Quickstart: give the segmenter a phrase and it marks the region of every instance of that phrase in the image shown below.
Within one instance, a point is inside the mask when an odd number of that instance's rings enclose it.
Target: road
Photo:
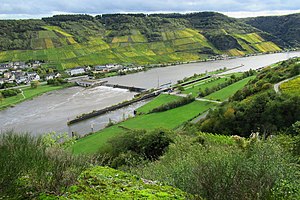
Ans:
[[[215,103],[220,104],[223,102],[208,99],[202,98],[195,98],[195,100],[200,101],[205,101]],[[165,93],[163,94],[167,94],[183,97],[187,97],[188,95],[189,94],[185,94],[174,92],[170,93]]]
[[[278,83],[274,84],[274,89],[276,93],[280,94],[281,93],[279,87],[280,89],[280,85],[291,80],[296,78],[300,76],[300,75],[299,75],[292,77],[284,80]]]

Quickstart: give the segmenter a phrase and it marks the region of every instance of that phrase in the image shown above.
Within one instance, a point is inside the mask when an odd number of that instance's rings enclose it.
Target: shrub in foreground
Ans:
[[[277,199],[280,197],[287,199],[297,199],[300,193],[299,173],[299,168],[291,163],[290,155],[283,150],[280,145],[270,141],[266,142],[258,141],[249,143],[245,146],[237,145],[228,145],[229,143],[214,145],[208,142],[208,138],[203,136],[201,142],[181,137],[174,144],[170,145],[168,152],[158,161],[148,164],[143,168],[134,168],[132,172],[149,179],[163,181],[166,183],[179,188],[189,193],[196,194],[207,199]],[[288,185],[285,189],[282,185]]]
[[[142,162],[142,160],[151,160],[153,161],[158,159],[166,150],[169,145],[172,141],[169,135],[171,134],[167,131],[158,129],[153,131],[137,130],[131,130],[114,138],[109,141],[110,148],[103,150],[100,154],[110,155],[112,161],[111,166],[115,168],[119,167],[123,165],[135,165],[135,163]]]
[[[86,166],[85,158],[79,157],[75,157],[61,149],[57,147],[47,147],[43,142],[42,137],[34,137],[27,134],[18,134],[12,132],[8,133],[0,134],[0,197],[17,198],[23,199],[24,198],[34,198],[39,192],[52,193],[60,193],[66,187],[74,183],[77,177]]]

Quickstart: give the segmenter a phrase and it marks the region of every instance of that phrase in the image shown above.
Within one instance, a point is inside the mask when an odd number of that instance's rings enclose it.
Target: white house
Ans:
[[[109,70],[109,68],[105,66],[102,66],[98,65],[100,66],[95,66],[95,71],[106,72],[110,71]]]
[[[61,74],[59,73],[49,73],[51,74],[47,74],[45,77],[46,81],[49,80],[56,78],[62,77],[61,76]]]
[[[15,80],[17,82],[15,83],[21,84],[19,83],[24,83],[28,82],[28,81],[27,77],[23,76],[17,76]]]
[[[75,68],[66,70],[66,73],[70,75],[71,76],[85,73],[85,69],[82,67],[77,67]]]
[[[35,72],[27,72],[27,75],[28,81],[35,81],[33,80],[38,81],[40,80],[40,76]]]

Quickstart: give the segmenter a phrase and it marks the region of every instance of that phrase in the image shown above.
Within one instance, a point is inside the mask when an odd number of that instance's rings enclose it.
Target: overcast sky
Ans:
[[[0,19],[39,18],[56,14],[77,13],[84,13],[93,15],[107,13],[131,13],[135,12],[152,13],[176,12],[185,13],[189,12],[212,11],[221,12],[233,17],[241,17],[286,14],[300,12],[300,0],[0,0]]]

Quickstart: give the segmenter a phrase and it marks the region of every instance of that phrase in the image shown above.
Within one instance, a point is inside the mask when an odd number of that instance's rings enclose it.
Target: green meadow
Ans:
[[[139,115],[135,117],[120,123],[104,129],[91,135],[82,138],[77,141],[72,147],[72,149],[75,154],[84,153],[93,153],[97,152],[101,148],[105,148],[108,144],[108,140],[129,129],[140,129],[153,130],[159,128],[174,129],[178,127],[183,124],[183,123],[192,119],[204,112],[216,104],[209,102],[205,102],[195,101],[191,103],[180,107],[179,107],[163,112],[149,114]]]
[[[237,82],[213,93],[203,98],[205,98],[213,100],[223,101],[227,99],[235,93],[242,88],[251,80],[255,78],[255,76],[250,76],[252,77],[248,77]]]
[[[0,110],[1,110],[10,106],[13,106],[24,101],[31,99],[37,96],[51,91],[61,89],[66,87],[65,85],[59,86],[44,85],[40,85],[36,88],[32,88],[29,86],[27,87],[22,89],[24,96],[20,93],[18,95],[10,97],[4,98],[0,102]]]
[[[160,94],[159,96],[155,98],[151,101],[148,103],[137,109],[137,112],[140,113],[147,114],[147,113],[155,108],[160,106],[161,105],[175,101],[181,98],[183,97],[181,97],[172,95],[164,94]]]

